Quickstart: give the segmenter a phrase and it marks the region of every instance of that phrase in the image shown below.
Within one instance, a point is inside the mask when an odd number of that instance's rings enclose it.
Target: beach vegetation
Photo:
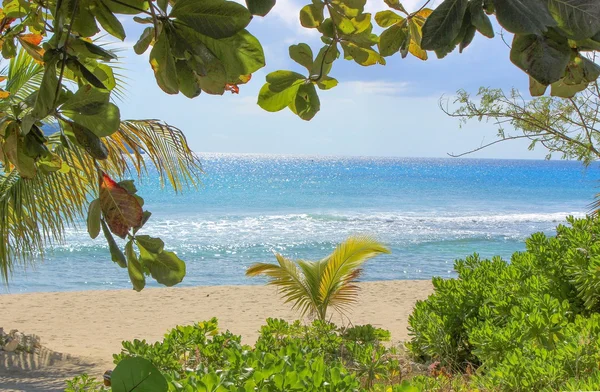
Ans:
[[[412,337],[407,346],[419,361],[438,364],[449,374],[473,373],[471,384],[484,389],[506,391],[577,390],[576,385],[595,385],[594,389],[598,388],[600,353],[600,240],[600,220],[591,217],[579,219],[568,217],[568,225],[558,225],[555,237],[536,232],[526,240],[526,251],[514,253],[509,263],[501,258],[482,259],[476,254],[454,264],[459,277],[452,279],[433,278],[434,292],[427,300],[418,302],[409,319],[409,330]]]
[[[293,308],[299,311],[301,315],[309,315],[323,321],[327,319],[327,312],[330,308],[343,314],[357,299],[359,288],[356,283],[362,272],[362,265],[370,259],[378,255],[391,252],[384,245],[369,237],[354,236],[349,238],[337,246],[335,250],[328,256],[318,261],[307,261],[303,260],[293,261],[280,254],[275,254],[278,264],[266,263],[255,263],[246,270],[246,275],[252,277],[262,275],[269,277],[268,284],[276,286],[286,303],[291,303]]]

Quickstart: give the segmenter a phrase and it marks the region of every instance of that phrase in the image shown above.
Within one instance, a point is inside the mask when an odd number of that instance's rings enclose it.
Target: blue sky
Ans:
[[[239,95],[214,96],[203,94],[192,100],[181,95],[169,96],[157,87],[146,55],[138,56],[130,50],[123,51],[129,93],[121,104],[123,118],[159,118],[184,130],[190,144],[195,151],[209,152],[389,156],[418,157],[444,157],[448,153],[459,153],[493,140],[496,130],[494,125],[474,122],[459,130],[458,120],[447,117],[437,106],[441,96],[451,96],[461,87],[474,94],[480,86],[527,89],[527,76],[509,62],[509,50],[498,34],[492,41],[479,34],[463,54],[453,53],[441,61],[431,54],[427,63],[410,56],[402,60],[399,55],[388,58],[386,66],[363,67],[342,59],[336,62],[330,75],[338,79],[340,84],[332,90],[320,92],[322,110],[310,123],[299,119],[288,110],[269,114],[256,106],[256,97],[267,73],[280,69],[303,70],[288,57],[288,45],[300,42],[308,43],[316,54],[321,45],[318,34],[300,27],[298,13],[304,2],[293,0],[277,0],[276,6],[266,18],[255,17],[248,28],[263,43],[267,64],[265,68],[254,74],[249,84],[241,86]],[[527,151],[527,143],[515,141],[498,145],[472,155],[473,158],[544,158],[544,151]],[[129,20],[125,24],[128,34],[125,43],[130,49],[141,31],[141,26]],[[368,0],[367,9],[373,12],[387,8],[382,0]],[[407,9],[413,10],[420,4],[415,0],[403,1]]]

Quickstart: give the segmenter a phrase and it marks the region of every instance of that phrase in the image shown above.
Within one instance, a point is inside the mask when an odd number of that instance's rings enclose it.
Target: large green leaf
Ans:
[[[176,26],[176,30],[181,37],[189,42],[201,42],[222,64],[226,73],[226,79],[228,83],[235,83],[239,80],[240,76],[251,74],[265,66],[265,59],[262,47],[260,43],[255,37],[245,30],[240,31],[232,37],[218,40],[198,33],[188,28],[184,27]]]
[[[154,26],[145,28],[140,37],[136,43],[133,47],[136,54],[141,55],[146,51],[154,37],[155,31]]]
[[[55,55],[45,63],[45,69],[41,84],[36,96],[36,99],[32,114],[36,119],[41,119],[47,116],[54,108],[55,100],[58,87],[58,79],[56,66],[58,61]]]
[[[125,256],[126,254],[128,272],[130,279],[135,290],[139,292],[145,287],[145,277],[143,271],[143,269],[133,248],[133,244],[132,240],[127,242],[125,249]]]
[[[103,233],[108,243],[112,261],[118,264],[122,268],[127,268],[127,264],[125,256],[121,250],[118,246],[116,242],[104,220],[101,220],[101,225]]]
[[[246,8],[239,4],[231,1],[221,0],[178,0],[173,7],[170,16],[176,18],[177,22],[182,23],[199,33],[216,39],[227,38],[232,36],[245,28],[249,23],[252,17],[251,13]]]
[[[119,39],[123,41],[125,39],[126,35],[125,31],[122,24],[118,19],[102,1],[98,1],[93,9],[96,18],[102,27],[110,34]]]
[[[558,26],[568,34],[570,38],[577,40],[586,39],[592,37],[600,31],[600,1],[594,0],[548,0],[548,4],[550,11],[554,18],[558,22]]]
[[[557,22],[552,18],[545,0],[493,0],[497,19],[501,26],[510,32],[517,34],[540,34],[546,31],[548,27],[556,26]]]
[[[85,127],[81,125],[74,123],[70,123],[69,128],[78,144],[84,148],[92,157],[99,160],[103,160],[108,158],[108,150],[106,146],[100,139],[100,138],[91,131]]]
[[[320,101],[314,85],[315,84],[302,84],[299,88],[295,97],[289,105],[289,108],[302,119],[307,121],[312,119],[320,109]]]
[[[90,85],[82,85],[73,96],[63,103],[60,110],[75,112],[84,115],[92,115],[97,114],[105,110],[110,98],[110,94],[108,91],[95,88]]]
[[[70,118],[76,123],[88,129],[99,137],[104,137],[109,136],[116,132],[119,128],[120,122],[120,112],[118,106],[112,103],[106,103],[98,111],[93,114],[87,114],[73,110],[64,110],[62,111],[64,115]]]
[[[378,45],[379,51],[382,56],[390,56],[398,52],[403,43],[405,42],[408,36],[407,33],[406,28],[399,25],[394,25],[382,32]]]
[[[178,83],[180,92],[184,94],[187,98],[193,98],[201,94],[202,90],[200,85],[199,85],[197,77],[193,70],[189,67],[187,62],[180,60],[179,59],[176,63]]]
[[[311,70],[313,63],[313,53],[311,49],[306,43],[301,43],[296,45],[291,45],[289,48],[289,52],[290,58],[299,64],[303,66],[309,71]]]
[[[186,270],[185,264],[175,253],[162,250],[160,253],[153,253],[137,242],[140,253],[140,259],[143,264],[150,272],[153,278],[159,283],[169,287],[177,284],[181,282],[185,276]]]
[[[87,220],[87,229],[89,234],[92,239],[94,239],[98,236],[100,231],[101,209],[100,203],[99,199],[95,199],[90,203],[88,211]]]
[[[119,14],[138,14],[142,11],[148,10],[149,6],[149,2],[146,0],[100,0],[108,7],[111,12]]]
[[[390,10],[386,10],[378,12],[375,16],[375,21],[379,26],[384,28],[389,27],[395,24],[401,23],[404,19],[403,17]]]
[[[259,93],[258,102],[259,106],[265,110],[272,112],[275,112],[283,109],[289,105],[295,97],[301,85],[305,82],[306,78],[302,75],[291,71],[277,71],[269,74],[266,78],[267,82],[261,89]]]
[[[471,18],[472,23],[480,33],[489,38],[493,38],[495,36],[492,24],[489,18],[486,14],[483,9],[483,4],[481,0],[471,0],[469,3],[469,7]]]
[[[357,63],[364,66],[368,66],[378,64],[385,64],[385,60],[380,54],[373,50],[369,48],[365,48],[356,44],[352,42],[342,42],[341,44],[345,54],[345,59],[353,59]]]
[[[165,392],[169,389],[168,384],[165,378],[155,366],[148,360],[141,357],[130,357],[122,360],[118,363],[111,375],[112,392]]]
[[[303,27],[310,28],[317,28],[323,23],[324,19],[324,5],[322,2],[318,2],[315,4],[310,4],[303,7],[300,12],[300,22]]]
[[[468,5],[468,0],[445,0],[441,5],[437,7],[427,19],[422,29],[423,35],[421,43],[421,47],[425,50],[436,50],[447,46],[451,44],[459,33],[462,25],[464,15]]]
[[[160,88],[168,94],[177,94],[179,91],[177,77],[175,60],[172,54],[167,33],[164,29],[156,41],[150,53],[149,61],[154,71],[155,77]]]
[[[273,7],[276,3],[276,0],[246,0],[246,4],[250,12],[254,15],[265,16]]]
[[[571,50],[566,39],[559,36],[547,37],[549,36],[527,35],[515,35],[512,45],[510,56],[512,62],[539,82],[545,85],[551,84],[562,78],[571,56]]]

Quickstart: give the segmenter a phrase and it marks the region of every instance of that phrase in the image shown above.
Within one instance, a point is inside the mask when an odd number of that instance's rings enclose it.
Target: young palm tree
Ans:
[[[299,310],[302,315],[309,314],[321,320],[326,320],[327,310],[330,306],[341,314],[355,302],[358,294],[359,288],[355,283],[362,272],[361,266],[368,260],[382,253],[391,253],[387,247],[371,238],[354,236],[338,245],[336,249],[327,257],[319,261],[292,261],[279,254],[275,254],[278,264],[262,263],[253,264],[246,272],[246,276],[253,276],[264,275],[270,277],[269,284],[277,286],[281,291],[286,303],[291,302],[294,309]]]
[[[200,162],[188,146],[184,135],[179,129],[156,120],[127,120],[121,122],[118,131],[102,139],[108,149],[108,159],[97,161],[80,145],[65,137],[62,130],[46,136],[46,146],[58,162],[59,170],[38,170],[34,178],[23,178],[15,167],[5,163],[0,142],[0,235],[0,275],[6,283],[16,265],[24,266],[40,259],[47,246],[63,242],[66,227],[81,227],[91,198],[98,193],[98,168],[114,179],[133,174],[139,177],[145,174],[149,165],[156,166],[162,185],[168,183],[178,192],[185,186],[198,184],[201,171]],[[5,75],[7,83],[5,89],[10,95],[0,101],[0,137],[4,133],[5,114],[10,108],[19,105],[39,89],[45,68],[23,51],[11,59],[7,67],[0,71],[0,75]]]

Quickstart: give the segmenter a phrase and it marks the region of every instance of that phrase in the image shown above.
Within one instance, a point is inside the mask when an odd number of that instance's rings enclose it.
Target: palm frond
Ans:
[[[347,285],[356,280],[355,270],[368,260],[382,253],[390,253],[389,249],[379,242],[369,237],[357,236],[349,238],[345,241],[341,243],[327,259],[326,267],[322,275],[319,292],[325,308],[335,296],[343,285]],[[342,300],[343,296],[337,298],[338,305]]]
[[[307,286],[304,277],[298,268],[295,263],[279,254],[275,254],[279,265],[267,263],[257,263],[248,268],[246,272],[246,276],[253,276],[264,275],[270,278],[268,284],[277,286],[285,299],[285,303],[292,302],[292,307],[297,310],[303,315],[312,312],[314,308],[311,298],[310,290]]]
[[[11,59],[5,72],[7,72],[7,80],[5,90],[11,93],[9,99],[5,100],[6,104],[24,99],[30,95],[38,89],[43,76],[44,67],[38,63],[22,49]]]

